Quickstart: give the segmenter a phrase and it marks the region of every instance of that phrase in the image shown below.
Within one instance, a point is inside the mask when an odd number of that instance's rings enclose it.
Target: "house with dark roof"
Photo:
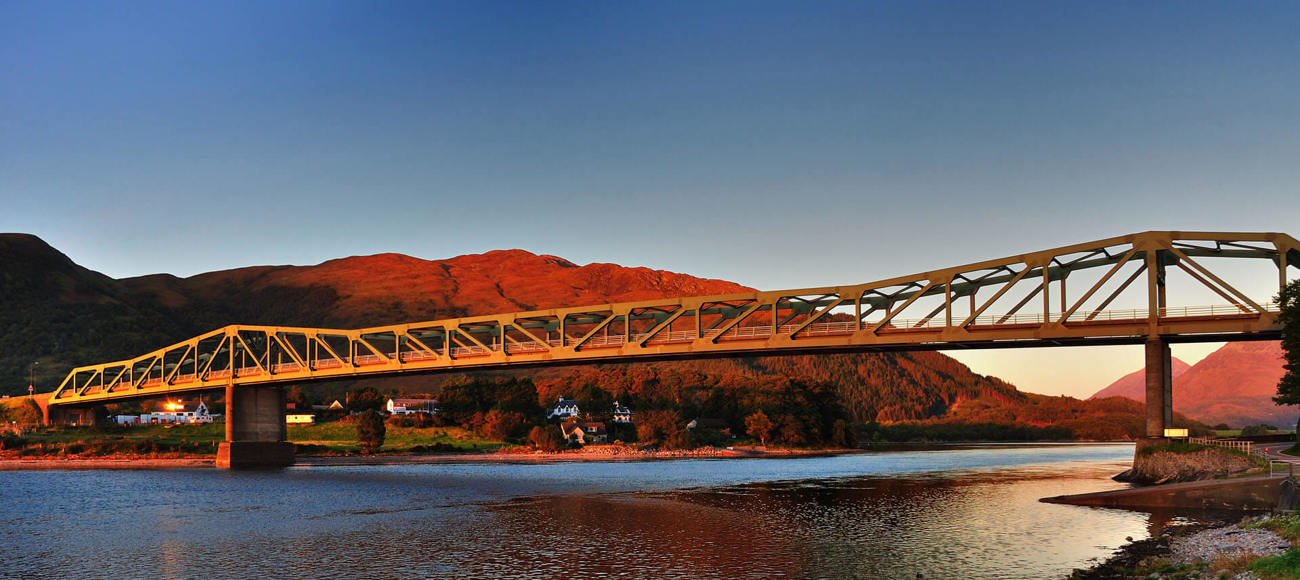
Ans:
[[[604,443],[608,441],[608,437],[605,424],[601,422],[592,422],[580,423],[571,421],[560,424],[560,427],[563,438],[570,443],[588,444],[595,443]]]
[[[578,416],[580,412],[578,404],[576,400],[568,399],[561,397],[557,400],[557,404],[548,411],[547,418],[557,418],[568,419]]]
[[[627,406],[622,405],[616,400],[613,404],[613,423],[629,424],[633,422],[632,417],[633,414]]]

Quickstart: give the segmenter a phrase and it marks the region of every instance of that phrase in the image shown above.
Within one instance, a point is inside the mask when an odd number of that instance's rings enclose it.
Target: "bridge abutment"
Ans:
[[[1145,343],[1145,369],[1146,387],[1145,391],[1146,407],[1146,437],[1151,438],[1163,438],[1165,428],[1172,424],[1172,370],[1170,346],[1166,340],[1158,336],[1150,336]]]
[[[237,387],[229,384],[226,389],[226,441],[219,445],[216,466],[220,468],[271,468],[291,466],[294,461],[294,445],[287,441],[287,426],[284,413],[285,395],[283,388],[278,386],[251,386]]]

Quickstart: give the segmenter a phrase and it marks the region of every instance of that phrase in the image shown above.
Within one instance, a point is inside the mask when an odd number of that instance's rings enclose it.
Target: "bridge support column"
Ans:
[[[237,387],[229,384],[226,389],[226,442],[220,443],[216,464],[218,468],[273,468],[291,466],[294,461],[294,445],[287,441],[287,426],[284,413],[285,395],[283,388],[277,386]]]
[[[1172,371],[1170,345],[1160,336],[1150,336],[1145,343],[1146,413],[1146,437],[1151,438],[1163,438],[1165,428],[1172,424]]]
[[[42,405],[38,403],[42,412],[42,421],[45,426],[63,425],[68,426],[94,426],[94,408],[70,408],[46,404]]]

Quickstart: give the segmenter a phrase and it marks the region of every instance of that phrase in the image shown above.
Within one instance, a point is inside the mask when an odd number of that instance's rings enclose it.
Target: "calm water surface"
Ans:
[[[274,472],[234,472],[214,470],[0,472],[0,575],[8,577],[316,578],[517,577],[768,577],[951,578],[1055,578],[1109,554],[1129,536],[1146,537],[1151,526],[1181,514],[1154,514],[1038,503],[1040,497],[1124,487],[1108,479],[1131,462],[1132,445],[991,446],[806,458],[531,464],[458,464],[298,468]]]

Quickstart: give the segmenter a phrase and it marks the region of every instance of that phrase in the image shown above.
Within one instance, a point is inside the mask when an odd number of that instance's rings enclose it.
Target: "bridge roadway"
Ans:
[[[1275,303],[1250,298],[1225,278],[1241,284],[1242,265],[1265,264],[1272,275],[1255,266],[1243,281],[1251,288],[1282,288],[1291,269],[1300,267],[1300,243],[1280,233],[1145,232],[858,285],[664,299],[458,318],[351,330],[265,326],[231,325],[132,359],[74,368],[49,400],[51,414],[89,404],[204,390],[225,389],[229,400],[257,400],[242,411],[260,426],[242,427],[239,419],[227,421],[227,440],[283,441],[283,419],[257,409],[283,400],[283,385],[336,379],[426,372],[483,370],[522,366],[775,354],[1145,343],[1147,351],[1147,435],[1158,438],[1172,418],[1168,344],[1181,341],[1258,340],[1279,338]],[[1167,299],[1171,285],[1175,296],[1208,296],[1220,302],[1202,306],[1170,306]]]

